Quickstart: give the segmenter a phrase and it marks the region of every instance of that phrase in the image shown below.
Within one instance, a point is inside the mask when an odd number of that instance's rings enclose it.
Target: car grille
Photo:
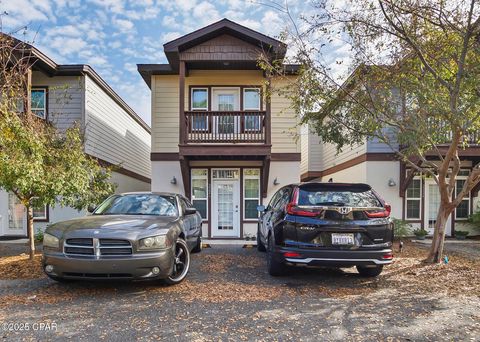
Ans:
[[[81,255],[112,256],[131,255],[133,251],[131,243],[128,240],[114,239],[71,238],[66,240],[64,246],[64,253],[67,255]]]

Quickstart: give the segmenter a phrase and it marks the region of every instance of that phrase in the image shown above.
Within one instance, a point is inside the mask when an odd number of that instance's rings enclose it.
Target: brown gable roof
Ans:
[[[283,59],[285,56],[287,45],[279,40],[270,37],[239,24],[225,18],[219,21],[171,41],[164,44],[164,50],[168,60],[173,69],[178,69],[178,53],[184,50],[221,35],[226,34],[233,36],[249,43],[271,53],[275,59]]]

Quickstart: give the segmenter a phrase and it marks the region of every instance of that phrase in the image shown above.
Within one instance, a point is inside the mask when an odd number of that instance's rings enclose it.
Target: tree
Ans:
[[[97,203],[113,192],[114,186],[109,181],[111,174],[110,169],[102,167],[97,160],[84,153],[82,136],[79,126],[75,125],[63,132],[56,129],[52,123],[39,118],[30,110],[29,82],[33,60],[27,45],[2,34],[0,40],[0,188],[13,193],[26,208],[30,251],[30,259],[33,259],[35,251],[33,223],[33,207],[38,205],[63,206],[70,206],[80,210],[92,203]]]
[[[474,166],[462,188],[455,192],[455,181],[461,166],[460,154],[462,150],[479,143],[480,112],[480,4],[477,0],[350,0],[342,7],[331,7],[327,1],[316,1],[314,15],[306,18],[289,34],[296,51],[292,59],[303,66],[297,79],[282,91],[290,97],[296,110],[302,114],[302,123],[309,123],[324,142],[335,144],[339,151],[345,146],[373,139],[385,144],[412,170],[408,178],[415,173],[431,176],[438,185],[441,201],[436,220],[432,244],[427,261],[438,262],[442,259],[446,223],[449,216],[465,197],[480,181],[480,163]],[[325,53],[332,49],[332,45],[349,47],[350,52],[346,59],[339,58],[333,63],[326,63]],[[282,68],[263,59],[261,64],[270,72],[282,73]],[[342,68],[351,75],[347,79],[338,71]],[[349,61],[349,68],[343,66]]]

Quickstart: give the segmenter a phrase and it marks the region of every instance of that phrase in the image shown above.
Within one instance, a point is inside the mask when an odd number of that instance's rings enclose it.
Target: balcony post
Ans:
[[[186,68],[185,61],[181,60],[179,66],[179,122],[180,144],[185,144],[187,140],[186,134],[187,134],[186,130],[185,109],[185,78]]]
[[[265,144],[270,145],[271,145],[271,79],[270,75],[267,75],[266,78],[266,99],[265,97],[266,103],[265,125]]]

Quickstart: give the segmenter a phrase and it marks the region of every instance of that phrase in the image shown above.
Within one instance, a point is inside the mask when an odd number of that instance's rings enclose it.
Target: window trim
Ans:
[[[208,87],[204,87],[198,86],[200,87],[191,87],[190,92],[190,107],[192,111],[209,111],[209,89]],[[193,100],[194,98],[193,96],[194,90],[205,90],[207,95],[206,98],[207,102],[206,104],[206,108],[195,108],[193,104],[194,104]]]
[[[247,200],[257,200],[258,205],[262,204],[261,203],[261,168],[250,167],[248,168],[243,168],[243,175],[242,184],[243,190],[242,197],[243,210],[242,217],[243,221],[247,221],[245,222],[251,221],[255,222],[258,221],[258,211],[257,214],[257,218],[247,218],[245,214],[246,214],[246,204],[245,204]],[[251,197],[246,197],[246,192],[245,181],[248,179],[254,179],[258,180],[258,197],[255,198]],[[246,170],[258,170],[258,175],[246,175]]]
[[[413,177],[412,182],[417,179],[420,183],[420,196],[418,197],[408,197],[408,185],[405,191],[405,220],[408,221],[417,221],[422,219],[423,197],[423,185],[422,176],[418,175],[420,176],[417,176]],[[419,202],[419,217],[408,217],[408,201],[410,200],[418,200]]]
[[[471,191],[470,191],[467,196],[463,198],[461,202],[466,201],[468,201],[468,206],[467,217],[458,218],[457,213],[458,205],[455,209],[455,221],[467,221],[469,216],[472,214],[471,211],[471,206],[472,200]],[[455,180],[455,197],[457,194],[457,181],[462,180],[467,180],[468,176],[457,176]]]
[[[243,95],[242,93],[243,101],[243,108],[241,108],[245,111],[261,111],[262,102],[261,99],[261,88],[259,87],[245,87],[242,89]],[[247,108],[245,104],[246,104],[245,98],[246,90],[254,90],[258,91],[259,98],[258,99],[258,108]]]
[[[47,205],[44,205],[44,214],[46,215],[39,217],[33,217],[33,221],[36,222],[49,222],[49,205],[45,204]]]
[[[205,200],[206,202],[206,216],[204,219],[202,216],[202,222],[208,222],[209,218],[209,203],[210,205],[209,196],[209,169],[207,168],[191,168],[190,175],[190,180],[191,184],[190,188],[190,200],[195,207],[194,200],[195,200],[193,196],[193,180],[196,179],[202,179],[206,180],[206,197],[204,198],[200,198],[197,200]],[[206,171],[206,175],[199,176],[193,175],[193,170],[201,170]]]
[[[39,116],[32,111],[37,110],[42,110],[42,108],[35,108],[31,107],[30,110],[35,116],[43,120],[47,120],[48,118],[48,87],[46,86],[32,86],[31,90],[30,91],[30,104],[31,102],[31,93],[34,91],[43,91],[44,95],[44,107],[43,109],[44,113],[44,117]]]

